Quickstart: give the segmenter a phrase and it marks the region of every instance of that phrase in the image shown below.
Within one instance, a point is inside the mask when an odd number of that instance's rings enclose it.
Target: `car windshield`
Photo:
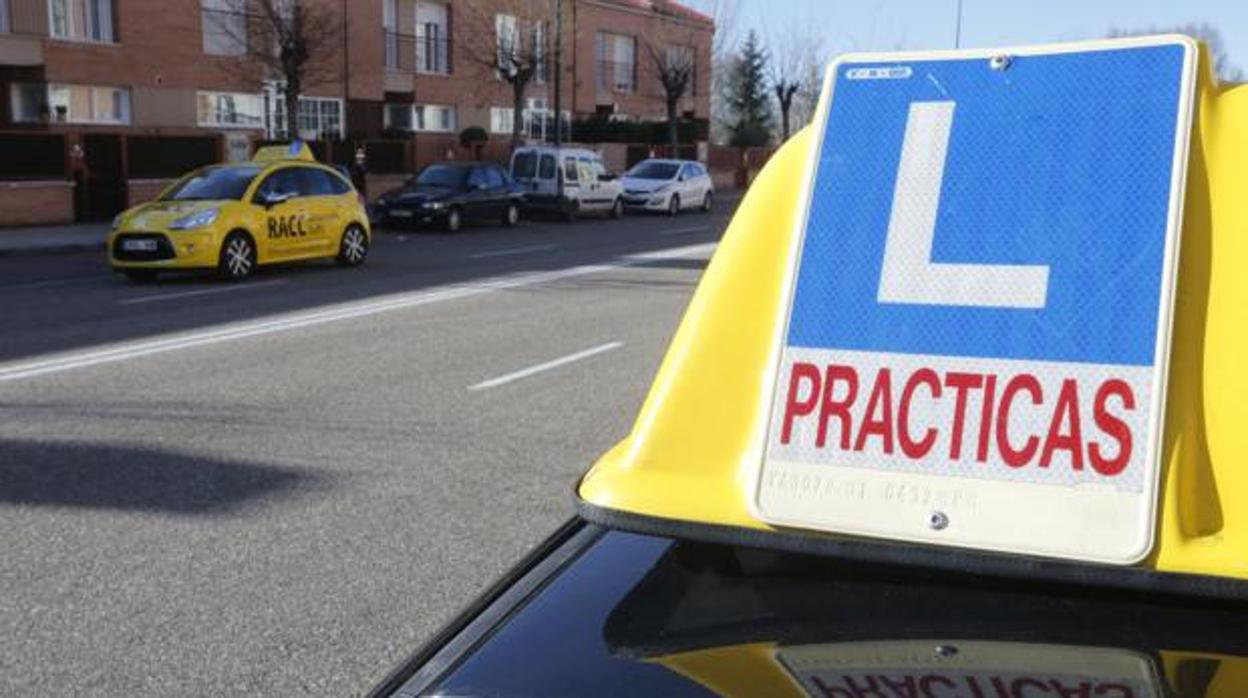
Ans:
[[[416,183],[420,185],[447,188],[457,188],[462,186],[468,170],[466,168],[441,165],[433,165],[424,169],[417,177]]]
[[[518,153],[513,160],[512,169],[512,176],[518,178],[531,178],[535,176],[537,160],[537,155],[534,153]]]
[[[662,180],[669,180],[674,178],[679,169],[679,165],[670,163],[652,162],[643,162],[632,169],[627,176],[637,179]]]
[[[217,200],[241,200],[249,186],[262,169],[258,167],[214,167],[201,170],[186,177],[161,198],[166,201]]]

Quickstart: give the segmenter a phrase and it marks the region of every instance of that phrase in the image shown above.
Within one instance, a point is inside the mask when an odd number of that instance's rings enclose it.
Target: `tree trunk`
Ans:
[[[523,130],[523,120],[524,98],[526,83],[517,80],[512,83],[513,91],[513,113],[512,136],[512,148],[518,147],[521,143]]]
[[[667,100],[667,110],[669,134],[669,138],[671,150],[670,156],[674,158],[678,157],[679,147],[679,136],[677,115],[678,99],[674,99],[669,96]]]
[[[300,86],[297,78],[292,81],[291,76],[287,76],[283,97],[285,102],[286,131],[288,140],[295,140],[300,137],[298,125],[299,100]]]

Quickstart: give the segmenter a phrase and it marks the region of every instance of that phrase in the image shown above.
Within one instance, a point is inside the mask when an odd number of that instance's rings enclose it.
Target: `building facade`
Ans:
[[[256,142],[287,137],[283,81],[251,58],[263,22],[252,0],[0,0],[0,153],[0,225],[103,218],[150,195],[178,173],[201,162],[247,158]],[[304,139],[339,142],[331,158],[346,162],[359,150],[368,158],[370,171],[409,171],[428,161],[456,155],[460,131],[476,125],[490,134],[487,154],[505,153],[512,136],[515,91],[498,62],[506,47],[523,45],[537,68],[522,92],[521,124],[526,139],[549,139],[554,130],[553,18],[551,0],[297,0],[325,21],[313,46],[316,64],[299,95],[298,130]],[[679,4],[662,0],[566,0],[564,4],[562,99],[564,122],[596,116],[618,120],[665,120],[660,57],[682,56],[693,68],[689,87],[678,108],[683,118],[706,119],[709,115],[712,20]]]

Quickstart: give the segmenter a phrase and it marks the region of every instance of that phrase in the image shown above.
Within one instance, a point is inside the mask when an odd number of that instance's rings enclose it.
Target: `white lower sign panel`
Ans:
[[[987,550],[1125,564],[1139,561],[1151,551],[1160,467],[1160,444],[1195,57],[1193,43],[1181,37],[1154,37],[1008,51],[875,56],[842,60],[831,67],[818,121],[817,151],[801,201],[805,212],[793,256],[787,323],[776,362],[765,452],[753,502],[757,517],[772,524]]]

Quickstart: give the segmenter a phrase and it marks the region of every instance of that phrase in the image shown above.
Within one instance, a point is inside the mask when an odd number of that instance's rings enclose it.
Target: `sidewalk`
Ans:
[[[49,254],[72,251],[91,250],[103,250],[109,230],[108,223],[66,224],[67,225],[9,228],[0,228],[0,257],[9,256]]]

